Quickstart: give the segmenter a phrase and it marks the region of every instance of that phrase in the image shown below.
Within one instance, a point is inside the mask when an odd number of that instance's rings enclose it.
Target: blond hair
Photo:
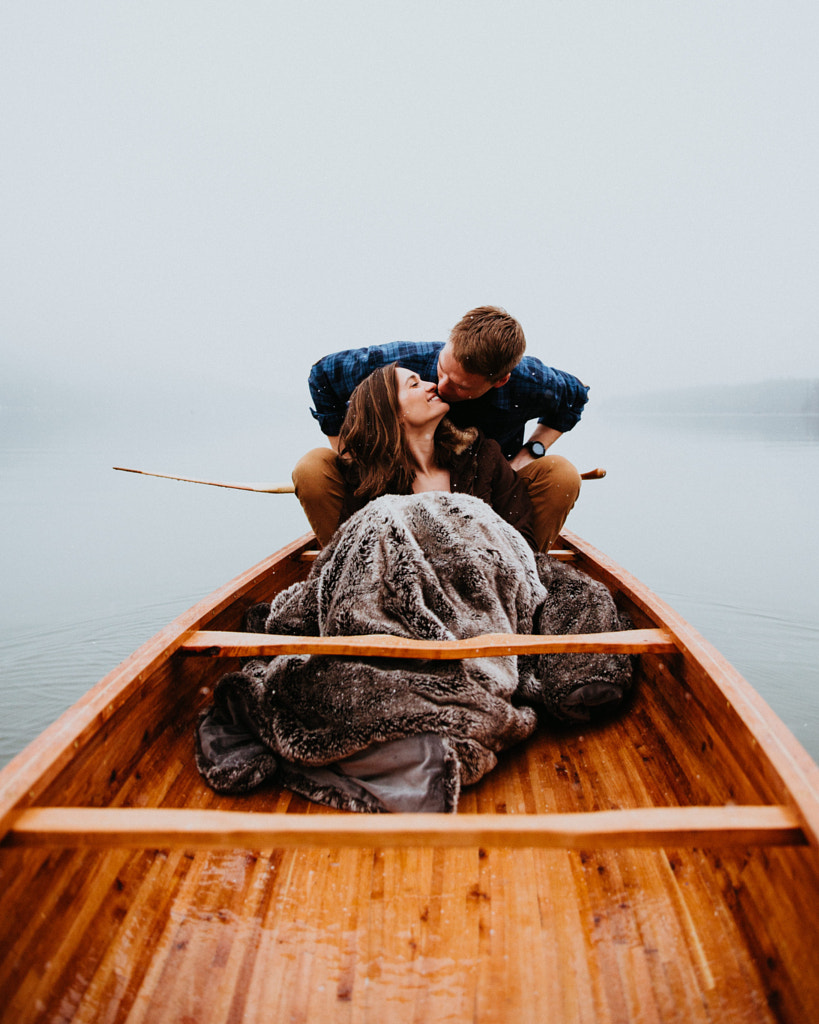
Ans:
[[[493,306],[481,306],[465,314],[452,330],[449,338],[453,356],[466,372],[482,376],[493,382],[505,376],[519,363],[525,352],[526,344],[524,333],[519,323],[502,308]]]

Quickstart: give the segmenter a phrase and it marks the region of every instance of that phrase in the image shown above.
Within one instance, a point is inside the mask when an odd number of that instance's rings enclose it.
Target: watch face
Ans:
[[[542,443],[536,441],[532,441],[528,446],[531,454],[537,458],[542,457],[545,453],[545,448]]]

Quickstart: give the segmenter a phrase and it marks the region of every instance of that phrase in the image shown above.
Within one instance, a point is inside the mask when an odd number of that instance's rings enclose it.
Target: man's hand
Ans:
[[[528,440],[530,441],[539,441],[547,451],[555,441],[562,436],[561,432],[545,426],[538,424]],[[535,461],[533,457],[526,448],[522,448],[510,461],[510,465],[512,469],[517,470],[530,463]]]

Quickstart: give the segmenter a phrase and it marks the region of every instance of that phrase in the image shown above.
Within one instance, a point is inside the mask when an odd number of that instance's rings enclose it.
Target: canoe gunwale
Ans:
[[[779,801],[795,810],[810,844],[819,850],[819,768],[804,748],[762,697],[726,658],[673,608],[630,573],[592,545],[570,531],[562,531],[561,540],[576,553],[580,569],[585,561],[596,568],[595,575],[614,591],[622,594],[652,620],[661,623],[670,634],[683,658],[698,665],[741,721],[759,752],[759,757],[767,759],[774,773]]]
[[[13,810],[32,805],[41,793],[93,735],[100,726],[137,692],[144,681],[175,654],[189,636],[231,605],[286,559],[299,560],[301,553],[316,542],[311,532],[290,543],[232,579],[179,615],[99,681],[16,756],[0,772],[0,839],[5,835]]]

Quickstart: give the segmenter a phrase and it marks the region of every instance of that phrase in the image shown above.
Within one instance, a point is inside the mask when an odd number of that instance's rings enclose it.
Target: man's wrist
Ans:
[[[538,440],[530,440],[523,445],[524,449],[532,459],[538,459],[543,457],[546,453],[546,447]]]
[[[510,465],[512,469],[516,471],[519,470],[534,460],[528,450],[524,446],[510,461]]]

